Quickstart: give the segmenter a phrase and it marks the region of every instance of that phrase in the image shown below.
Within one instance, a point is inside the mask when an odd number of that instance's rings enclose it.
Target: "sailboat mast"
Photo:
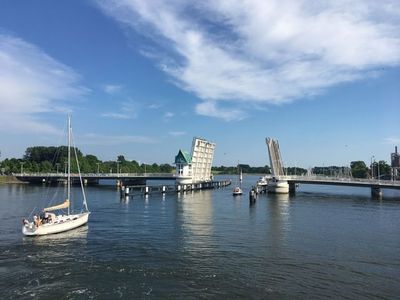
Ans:
[[[69,114],[68,117],[68,168],[67,187],[67,198],[70,202],[71,184],[71,149],[70,151],[71,143],[71,118]],[[68,205],[68,216],[70,213],[70,208]]]

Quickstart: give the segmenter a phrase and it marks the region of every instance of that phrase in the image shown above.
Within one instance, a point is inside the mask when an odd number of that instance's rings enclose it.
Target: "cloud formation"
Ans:
[[[125,120],[130,119],[134,119],[137,117],[138,113],[138,109],[136,105],[133,101],[125,101],[127,102],[120,103],[119,106],[120,108],[118,112],[106,112],[101,114],[102,117],[106,117],[107,118]]]
[[[179,87],[194,94],[203,100],[195,110],[200,114],[219,117],[230,120],[238,113],[238,105],[250,102],[255,103],[280,104],[315,95],[332,86],[376,75],[379,68],[386,66],[398,66],[400,62],[400,11],[397,0],[348,0],[326,1],[302,0],[268,0],[218,1],[207,0],[199,2],[182,1],[98,0],[99,5],[107,14],[153,41],[156,50],[146,56],[156,59],[162,70],[170,75]],[[229,113],[225,107],[222,111],[218,102],[226,101],[233,107]]]
[[[0,130],[11,132],[30,132],[53,133],[58,131],[52,125],[44,122],[40,117],[42,113],[59,112],[65,112],[69,110],[65,105],[67,100],[75,99],[87,93],[89,90],[79,84],[80,77],[77,73],[67,66],[57,61],[45,53],[36,46],[16,37],[4,34],[0,34],[0,110],[2,113],[0,120]]]
[[[104,135],[91,133],[84,135],[79,139],[83,141],[79,144],[86,145],[104,145],[102,146],[110,145],[133,144],[153,144],[158,142],[151,138],[143,136],[131,135],[119,135],[121,136],[113,135]]]
[[[170,131],[169,134],[170,136],[174,137],[178,137],[188,134],[184,131]]]
[[[112,95],[118,92],[122,89],[122,86],[120,85],[110,84],[106,84],[108,85],[104,85],[104,91],[108,94]]]

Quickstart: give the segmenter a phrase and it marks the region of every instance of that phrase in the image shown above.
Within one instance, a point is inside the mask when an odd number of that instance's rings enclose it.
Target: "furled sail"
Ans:
[[[44,212],[48,211],[52,211],[60,209],[67,208],[69,207],[70,203],[69,199],[66,199],[64,202],[64,203],[50,207],[46,208],[43,209]]]

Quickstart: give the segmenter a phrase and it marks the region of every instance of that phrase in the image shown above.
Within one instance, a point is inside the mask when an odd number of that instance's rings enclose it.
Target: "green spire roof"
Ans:
[[[175,164],[190,164],[191,162],[191,156],[188,152],[180,150],[179,150],[178,154],[175,157]]]

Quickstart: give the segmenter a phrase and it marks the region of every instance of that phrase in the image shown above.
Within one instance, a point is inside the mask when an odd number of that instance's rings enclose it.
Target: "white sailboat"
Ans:
[[[29,220],[25,219],[23,220],[22,233],[27,236],[45,235],[63,232],[71,230],[81,226],[87,223],[90,213],[87,206],[87,202],[82,180],[77,156],[75,147],[74,146],[75,153],[75,157],[78,169],[79,176],[83,200],[83,207],[81,212],[73,214],[70,213],[71,185],[71,146],[72,136],[71,119],[68,115],[68,164],[67,187],[67,197],[63,203],[43,209],[42,217],[40,216],[34,216],[34,220],[30,222]],[[61,210],[67,209],[67,215],[63,214]]]
[[[242,171],[240,168],[239,181],[239,186],[236,186],[233,190],[233,194],[234,196],[238,195],[242,195],[243,193],[241,186],[242,180]]]

